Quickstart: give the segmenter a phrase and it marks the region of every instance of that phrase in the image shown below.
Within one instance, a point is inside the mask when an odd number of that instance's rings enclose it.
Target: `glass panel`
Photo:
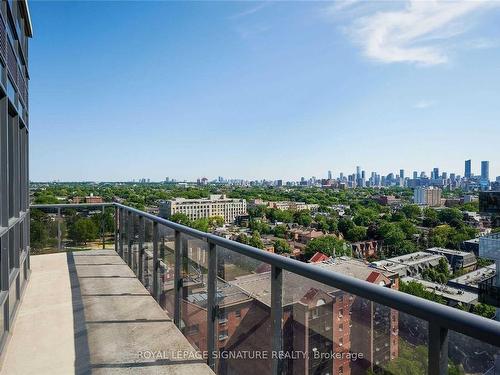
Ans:
[[[33,208],[30,212],[30,237],[31,255],[43,254],[57,251],[58,243],[57,237],[58,229],[58,220],[59,220],[56,209],[37,209]],[[63,234],[67,233],[64,229]]]
[[[175,265],[175,231],[172,229],[158,224],[158,233],[159,265],[158,276],[159,294],[159,302],[163,309],[167,311],[172,318],[174,315],[174,279],[175,271],[174,273]]]
[[[283,277],[283,347],[285,355],[284,365],[285,373],[292,374],[371,374],[376,373],[399,374],[427,374],[427,323],[374,302],[286,271]],[[361,262],[351,260],[346,264],[332,271],[348,273],[364,280],[368,279],[384,287],[397,288],[398,280],[396,276],[375,273]]]
[[[122,210],[121,213],[122,213],[121,232],[123,236],[122,247],[122,257],[123,259],[127,264],[128,260],[128,251],[129,245],[128,247],[129,235],[129,216],[126,210]]]
[[[101,227],[99,234],[102,236],[102,231],[104,231],[104,238],[105,248],[115,250],[115,219],[114,217],[116,212],[114,207],[105,207],[104,212],[100,211],[100,219],[96,220],[96,224],[99,220]]]
[[[217,363],[218,374],[247,374],[251,373],[266,374],[271,373],[271,345],[272,341],[270,308],[271,294],[271,278],[269,265],[221,247],[217,246],[217,303],[219,307],[218,319],[216,323],[216,341],[219,352]],[[232,354],[248,353],[249,357],[242,359],[236,357]]]
[[[194,347],[202,351],[207,350],[206,336],[207,332],[207,312],[206,308],[207,302],[207,269],[206,265],[208,258],[208,246],[206,242],[181,233],[182,265],[181,275],[182,281],[181,328],[183,333]],[[171,307],[166,309],[173,309]]]
[[[102,249],[102,235],[104,229],[105,246],[109,249],[114,249],[114,209],[110,208],[106,209],[103,215],[101,208],[82,207],[80,208],[60,208],[60,217],[57,208],[32,209],[30,216],[30,231],[31,253],[34,255],[51,253],[59,251],[58,231],[60,234],[60,243],[61,251],[75,251],[97,249]]]
[[[130,249],[132,253],[132,263],[130,266],[136,275],[138,275],[138,267],[139,259],[138,261],[139,253],[139,236],[140,226],[139,217],[134,214],[129,218],[132,220],[131,231],[130,245]]]
[[[5,332],[5,328],[4,323],[5,318],[6,304],[4,303],[2,304],[0,304],[0,342],[3,341]]]
[[[142,283],[151,294],[153,293],[153,223],[150,219],[145,219],[145,236],[144,241],[143,264],[143,278]]]
[[[448,350],[449,358],[449,374],[497,374],[500,368],[500,348],[452,331],[449,331],[449,338]]]

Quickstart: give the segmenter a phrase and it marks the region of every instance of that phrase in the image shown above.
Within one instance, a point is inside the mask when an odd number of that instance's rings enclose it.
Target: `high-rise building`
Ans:
[[[435,180],[440,178],[439,172],[439,168],[435,167],[433,170],[432,174],[431,179]]]
[[[28,115],[28,40],[32,35],[32,27],[26,1],[5,1],[1,3],[0,20],[0,51],[1,59],[0,112],[0,270],[1,297],[0,302],[0,352],[2,352],[8,332],[11,328],[14,315],[29,275],[29,229],[30,225],[28,159],[28,140],[29,136]]]
[[[481,180],[484,181],[489,181],[489,161],[482,161],[481,164]]]
[[[414,203],[420,205],[424,205],[432,207],[437,207],[441,205],[441,189],[434,187],[417,187],[414,191]]]
[[[400,173],[399,175],[401,179],[404,179],[405,178],[405,174],[404,169],[400,169]]]
[[[465,161],[465,168],[464,177],[468,179],[472,177],[471,168],[471,161],[470,159]]]
[[[415,171],[413,173],[413,179],[418,179],[418,173],[419,172]]]
[[[332,172],[330,169],[328,172],[328,179],[331,180],[332,178]]]

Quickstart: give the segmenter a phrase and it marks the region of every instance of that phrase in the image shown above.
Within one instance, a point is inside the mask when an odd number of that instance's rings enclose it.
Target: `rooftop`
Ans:
[[[445,285],[411,277],[403,277],[401,280],[405,282],[413,281],[422,284],[428,291],[433,292],[437,295],[441,296],[447,299],[467,304],[471,304],[477,301],[478,297],[477,293],[473,293],[456,288]]]
[[[496,268],[495,263],[486,267],[481,268],[471,272],[450,280],[449,282],[455,284],[459,284],[473,287],[477,288],[479,283],[492,277],[496,275]]]
[[[423,262],[427,262],[435,260],[438,260],[443,257],[441,255],[426,253],[428,252],[419,251],[413,253],[400,256],[378,261],[372,262],[372,264],[378,267],[385,267],[393,269],[399,269],[398,264],[409,266],[417,264]]]
[[[379,270],[375,271],[363,262],[349,257],[339,257],[334,259],[330,259],[326,261],[317,263],[312,263],[315,267],[319,267],[329,271],[336,272],[363,280],[367,280],[374,273],[380,274],[388,278],[393,277],[395,273]],[[283,305],[292,304],[302,299],[308,291],[314,288],[329,293],[339,290],[316,281],[304,278],[295,274],[286,272],[284,276],[283,284],[285,285],[285,291],[283,294]],[[271,285],[271,272],[262,272],[264,273],[248,275],[236,278],[236,280],[229,282],[233,285],[237,286],[253,297],[266,305],[271,306],[271,293],[270,289]]]
[[[438,253],[454,255],[465,257],[467,257],[471,256],[472,253],[468,252],[450,249],[437,247],[433,247],[426,250],[427,252]]]

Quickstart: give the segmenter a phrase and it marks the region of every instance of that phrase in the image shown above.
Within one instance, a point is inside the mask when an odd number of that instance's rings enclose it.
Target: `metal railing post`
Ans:
[[[124,211],[121,207],[119,210],[119,216],[118,220],[119,224],[119,231],[118,229],[119,237],[119,254],[122,259],[124,259],[124,247],[123,249],[124,241],[124,227],[125,223],[124,216]]]
[[[159,266],[158,251],[158,223],[154,222],[153,225],[153,281],[153,296],[158,302],[158,298],[159,294],[158,292],[159,288],[158,271]]]
[[[428,375],[443,375],[448,374],[448,329],[444,328],[433,322],[429,322],[428,325],[429,334],[428,336],[429,340],[428,345]]]
[[[137,274],[140,281],[143,282],[143,263],[144,249],[145,227],[144,218],[141,216],[139,216],[139,243],[138,264],[138,272]]]
[[[283,361],[280,354],[282,353],[283,347],[283,329],[282,320],[283,316],[282,303],[282,296],[283,290],[282,286],[283,278],[283,273],[281,268],[272,265],[271,272],[271,315],[272,337],[272,374],[276,375],[282,373],[283,367]]]
[[[181,307],[182,297],[181,293],[182,285],[182,279],[181,268],[182,260],[181,241],[182,239],[180,231],[175,230],[175,248],[174,259],[175,263],[174,274],[174,322],[176,326],[180,329],[181,313]]]
[[[118,244],[118,211],[119,211],[118,207],[115,207],[115,211],[114,224],[115,222],[114,229],[114,246],[115,252],[119,253]]]
[[[103,249],[105,249],[105,208],[106,207],[102,206],[101,227],[102,250]]]
[[[133,269],[132,260],[132,253],[133,233],[133,215],[130,211],[128,212],[127,213],[127,242],[128,246],[127,247],[128,251],[127,256],[127,262],[130,268]]]
[[[217,279],[217,260],[216,245],[209,241],[208,256],[208,270],[207,293],[207,348],[208,354],[207,363],[210,368],[215,371],[215,358],[213,354],[216,349],[216,325],[218,308],[216,299]]]
[[[62,247],[61,230],[61,221],[62,219],[61,214],[61,210],[59,207],[57,210],[57,236],[58,250],[59,252],[62,251]]]

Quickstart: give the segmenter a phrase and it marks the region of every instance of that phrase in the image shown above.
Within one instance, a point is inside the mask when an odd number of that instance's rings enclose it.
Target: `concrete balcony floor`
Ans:
[[[1,373],[10,375],[43,374],[190,374],[213,374],[204,361],[186,353],[195,353],[195,351],[171,320],[150,295],[123,260],[112,250],[94,250],[78,252],[31,256],[32,273],[18,312],[11,339],[7,346]],[[152,357],[151,352],[162,353]]]

